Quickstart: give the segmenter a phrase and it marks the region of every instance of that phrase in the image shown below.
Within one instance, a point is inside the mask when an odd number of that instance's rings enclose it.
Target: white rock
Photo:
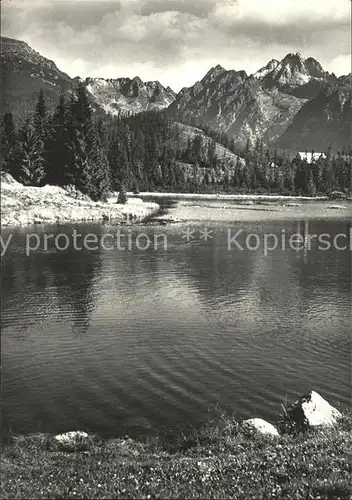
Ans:
[[[333,425],[341,415],[339,411],[331,405],[315,391],[311,391],[311,392],[303,396],[292,405],[288,410],[288,412],[291,418],[297,425],[310,426],[322,426]]]
[[[246,420],[245,419],[242,424],[253,428],[260,433],[263,434],[275,436],[279,436],[279,433],[275,427],[271,424],[260,418],[254,418]]]
[[[138,204],[143,204],[143,200],[140,198],[135,197],[131,198],[128,198],[126,203],[129,204],[133,204],[131,205]]]
[[[83,431],[70,431],[65,433],[54,436],[54,440],[63,445],[73,446],[76,444],[85,440],[89,437],[87,433]]]

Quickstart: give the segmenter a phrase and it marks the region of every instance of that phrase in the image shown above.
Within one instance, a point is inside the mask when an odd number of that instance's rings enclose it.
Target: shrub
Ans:
[[[136,179],[134,179],[132,185],[132,192],[135,194],[139,194],[139,188],[138,183]]]
[[[126,190],[124,185],[122,184],[120,188],[120,190],[118,196],[117,203],[121,204],[125,204],[127,201],[127,195]]]

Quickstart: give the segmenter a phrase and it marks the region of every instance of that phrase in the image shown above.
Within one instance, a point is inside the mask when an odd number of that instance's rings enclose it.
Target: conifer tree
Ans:
[[[256,168],[253,168],[251,179],[251,186],[250,184],[251,189],[256,190],[258,187],[258,181],[257,177]]]
[[[87,194],[95,201],[101,200],[106,201],[111,185],[109,164],[106,153],[101,144],[99,134],[97,134],[92,148],[89,153],[88,159],[90,175],[92,176],[86,188],[87,190]]]
[[[211,168],[216,168],[217,163],[216,150],[216,142],[213,140],[211,140],[208,145],[207,160],[207,165]]]
[[[329,162],[325,160],[322,175],[322,179],[323,189],[325,193],[330,193],[332,190],[332,185],[333,181],[332,176],[332,170]]]
[[[150,133],[146,138],[145,148],[145,168],[149,183],[152,188],[155,184],[155,179],[156,169],[158,162],[158,148],[156,135],[151,128]]]
[[[249,155],[251,152],[251,142],[250,137],[248,137],[246,143],[245,149],[244,156],[246,160],[249,159]]]
[[[117,203],[121,204],[125,204],[127,201],[127,195],[125,187],[123,183],[122,183],[120,187],[119,193],[118,196]]]
[[[73,174],[73,142],[73,123],[69,118],[69,113],[64,95],[60,94],[59,103],[48,125],[47,142],[47,173],[46,182],[50,184],[62,186],[74,183],[75,181]]]
[[[111,186],[112,190],[119,190],[121,183],[125,183],[128,182],[128,156],[125,144],[123,142],[121,138],[111,145],[109,152],[108,157],[110,167],[111,177]]]
[[[20,165],[20,180],[28,184],[38,186],[42,184],[46,174],[44,166],[45,162],[43,154],[44,144],[42,138],[38,137],[34,126],[28,118],[21,128],[19,134],[20,146],[16,160]]]
[[[45,98],[43,90],[40,90],[37,103],[35,108],[34,117],[33,121],[36,132],[40,138],[44,139],[45,133],[46,131],[47,109]]]
[[[295,179],[293,171],[293,169],[290,165],[286,164],[284,170],[284,180],[283,178],[284,188],[290,193],[294,193],[295,187]]]
[[[308,166],[306,160],[302,161],[300,158],[296,158],[295,161],[296,166],[297,164],[295,178],[294,180],[295,188],[297,194],[306,193],[307,191],[306,173]]]
[[[309,196],[315,196],[316,194],[316,187],[314,182],[312,170],[310,170],[308,176],[306,191]]]
[[[72,140],[70,145],[70,149],[72,156],[72,168],[69,173],[70,184],[75,185],[78,190],[87,195],[91,191],[92,187],[91,185],[93,181],[88,158],[88,149],[83,132],[78,128],[73,128],[71,132]]]
[[[87,91],[83,83],[79,83],[74,97],[71,101],[70,108],[70,114],[71,148],[73,159],[71,177],[74,183],[79,190],[96,200],[106,198],[110,187],[110,177],[108,160],[101,141],[99,130],[94,127],[93,118],[93,112]]]
[[[15,160],[16,155],[17,137],[17,133],[14,122],[12,113],[8,112],[4,114],[2,125],[1,140],[1,169],[6,172],[8,172],[16,178],[19,174],[18,167]]]
[[[139,194],[139,189],[138,182],[136,178],[134,178],[132,184],[132,192],[135,194]]]

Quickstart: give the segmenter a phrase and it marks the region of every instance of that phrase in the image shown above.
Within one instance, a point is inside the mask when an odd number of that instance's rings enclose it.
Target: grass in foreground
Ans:
[[[150,442],[139,442],[129,439],[119,439],[103,441],[93,438],[89,446],[69,453],[60,451],[51,436],[39,435],[15,438],[12,443],[4,448],[1,463],[1,498],[123,498],[152,499],[177,498],[194,499],[207,498],[266,499],[270,498],[295,499],[344,499],[351,498],[350,474],[352,416],[345,413],[337,425],[323,430],[311,430],[299,435],[284,435],[279,438],[267,437],[246,431],[227,415],[210,422],[201,430],[187,437],[182,436],[174,443],[157,440]]]

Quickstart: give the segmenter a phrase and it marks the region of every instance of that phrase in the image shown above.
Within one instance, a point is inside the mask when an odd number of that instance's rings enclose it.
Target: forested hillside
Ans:
[[[332,147],[327,147],[326,157],[320,157],[311,164],[297,156],[291,160],[288,156],[265,148],[262,141],[258,139],[254,144],[248,139],[245,148],[237,150],[235,137],[229,137],[223,132],[214,131],[200,123],[179,123],[166,111],[151,111],[129,116],[103,117],[94,113],[88,93],[83,83],[79,83],[74,94],[67,100],[61,95],[59,104],[54,113],[49,113],[43,92],[39,94],[35,111],[24,119],[23,123],[15,123],[11,113],[5,113],[2,126],[2,168],[13,175],[15,179],[24,183],[37,186],[48,184],[63,186],[72,185],[95,200],[106,198],[109,192],[124,189],[139,191],[218,192],[252,192],[315,195],[341,190],[347,193],[350,189],[351,151],[332,151]]]

